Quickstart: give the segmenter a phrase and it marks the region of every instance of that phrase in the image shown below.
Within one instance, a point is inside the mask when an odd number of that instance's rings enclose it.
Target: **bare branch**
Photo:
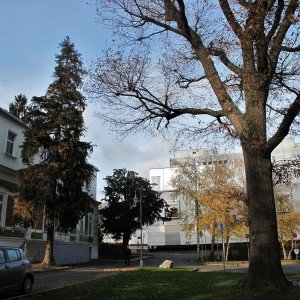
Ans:
[[[278,0],[278,4],[277,8],[275,12],[274,20],[271,28],[268,33],[266,37],[267,42],[269,43],[276,32],[280,24],[281,16],[283,12],[284,8],[284,0]]]
[[[214,56],[218,56],[224,65],[229,69],[236,74],[240,75],[241,76],[242,74],[241,69],[230,61],[227,56],[224,50],[219,48],[209,47],[208,48],[208,52],[209,54]]]
[[[232,29],[239,38],[241,38],[243,31],[242,27],[240,25],[237,21],[231,9],[227,0],[219,0],[220,5],[224,15],[226,18]]]
[[[280,125],[275,134],[271,137],[267,143],[266,147],[266,151],[270,154],[274,148],[279,144],[288,133],[291,126],[296,117],[299,115],[300,109],[300,96],[299,92],[297,96],[295,99],[288,109]]]
[[[291,47],[283,46],[280,48],[284,51],[291,52],[299,52],[300,50],[300,45],[299,45],[295,47]]]
[[[283,19],[277,31],[277,33],[273,39],[273,45],[270,51],[269,52],[269,58],[270,62],[269,67],[269,74],[272,75],[275,71],[279,55],[280,55],[282,43],[285,37],[287,32],[294,21],[294,14],[298,6],[298,0],[290,0],[290,1],[285,11],[285,14]]]
[[[191,84],[199,82],[207,78],[205,77],[207,76],[201,76],[197,78],[188,78],[179,73],[178,71],[174,70],[174,71],[179,77],[179,78],[176,82],[181,88],[185,88],[187,89]]]

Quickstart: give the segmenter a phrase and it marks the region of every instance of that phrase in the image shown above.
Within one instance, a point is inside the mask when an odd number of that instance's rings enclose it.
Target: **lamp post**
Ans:
[[[196,198],[195,205],[195,215],[196,231],[196,246],[197,260],[201,259],[200,258],[200,235],[198,222],[199,210],[199,204],[197,199]],[[198,190],[197,188],[197,192],[198,194]]]
[[[218,228],[220,228],[222,239],[222,252],[223,266],[223,270],[225,273],[225,246],[224,237],[225,225],[223,224],[218,225],[221,226]]]
[[[139,188],[138,187],[135,191],[135,195],[133,200],[136,205],[137,205],[138,201],[140,204],[140,243],[141,241],[140,248],[140,267],[143,268],[143,238],[142,221],[142,190]],[[137,194],[137,190],[139,190],[139,198],[138,200]]]
[[[196,234],[196,246],[197,260],[201,259],[200,258],[200,234],[198,222],[199,214],[199,205],[198,200],[196,197],[195,202],[195,216]],[[199,192],[198,185],[198,164],[196,161],[195,166],[196,184],[196,193],[198,197]],[[203,247],[202,249],[202,264],[203,262]]]

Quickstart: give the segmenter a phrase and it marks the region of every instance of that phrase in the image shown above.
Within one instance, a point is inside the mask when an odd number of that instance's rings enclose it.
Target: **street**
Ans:
[[[112,274],[108,272],[103,272],[103,269],[96,266],[91,267],[77,268],[65,270],[52,271],[40,272],[35,272],[35,282],[33,292],[39,292],[47,290],[56,289],[66,286],[80,283],[93,280],[101,276],[108,276]]]

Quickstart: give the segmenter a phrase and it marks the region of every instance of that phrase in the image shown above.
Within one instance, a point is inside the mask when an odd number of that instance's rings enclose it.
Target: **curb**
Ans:
[[[199,270],[199,268],[195,268],[190,271],[192,272],[198,272]]]

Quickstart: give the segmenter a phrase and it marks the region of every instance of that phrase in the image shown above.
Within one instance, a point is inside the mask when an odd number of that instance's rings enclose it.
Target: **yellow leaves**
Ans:
[[[24,219],[26,220],[30,220],[31,219],[31,215],[30,210],[31,206],[30,203],[24,201],[19,197],[21,196],[15,196],[13,199],[14,204],[13,205],[13,215],[16,216],[20,216]]]
[[[18,195],[15,195],[13,199],[13,216],[17,219],[19,219],[23,222],[27,223],[31,222],[34,228],[36,223],[40,220],[42,216],[43,210],[40,206],[36,206],[32,203],[23,199]]]
[[[292,234],[300,224],[300,214],[293,206],[288,194],[284,193],[284,191],[281,186],[277,186],[275,190],[275,198],[277,217],[277,221],[278,233],[280,242],[288,241],[292,239]]]
[[[197,217],[198,228],[205,228],[208,224],[211,232],[219,232],[216,228],[216,224],[225,224],[226,231],[224,235],[237,234],[239,228],[244,232],[248,232],[247,225],[247,213],[246,196],[241,166],[235,163],[225,162],[212,157],[211,163],[200,167],[193,161],[188,160],[182,164],[178,164],[178,168],[174,177],[172,178],[171,183],[176,190],[175,195],[184,194],[188,202],[195,204],[190,207],[194,209],[196,202],[199,206],[198,213],[193,211],[185,213],[190,215],[194,214],[194,218]]]
[[[279,239],[281,242],[291,240],[292,238],[292,234],[300,224],[300,213],[293,210],[294,211],[278,212],[277,213],[277,223],[279,235]]]

